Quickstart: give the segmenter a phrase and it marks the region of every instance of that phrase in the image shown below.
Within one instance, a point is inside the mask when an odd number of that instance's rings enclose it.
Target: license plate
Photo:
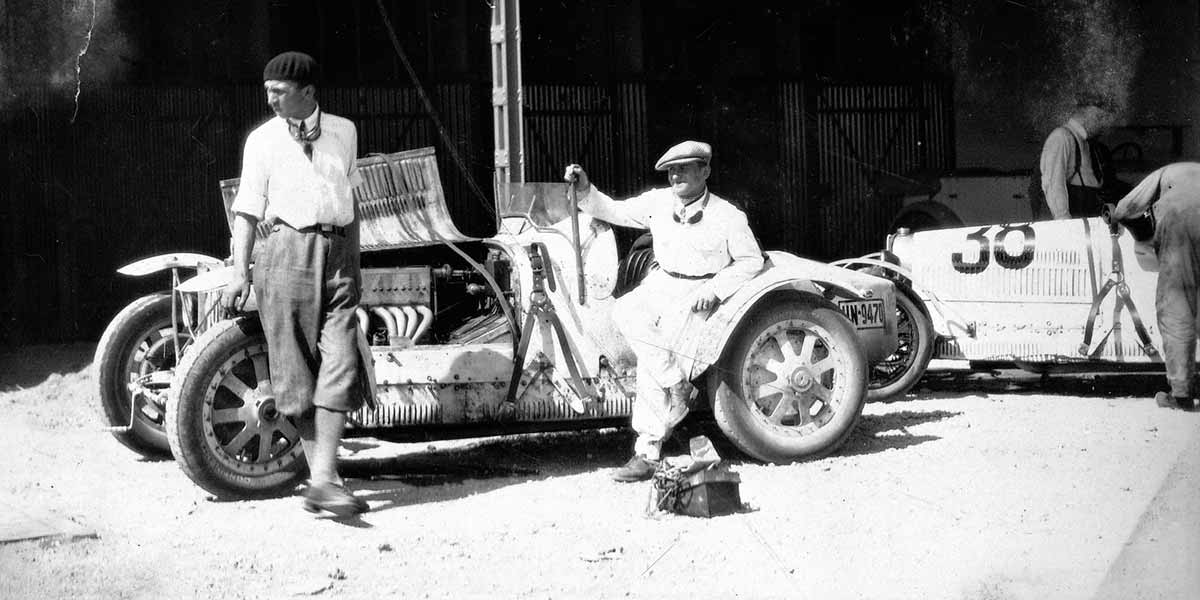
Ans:
[[[883,304],[883,300],[876,299],[872,300],[843,301],[838,303],[839,308],[856,329],[873,329],[885,327]]]

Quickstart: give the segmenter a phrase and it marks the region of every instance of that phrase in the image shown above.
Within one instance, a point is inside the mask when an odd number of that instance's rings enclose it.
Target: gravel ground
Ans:
[[[614,430],[402,445],[363,439],[344,442],[342,470],[373,509],[360,520],[341,522],[307,515],[296,498],[219,503],[191,483],[171,461],[143,461],[98,429],[90,365],[92,345],[26,347],[0,356],[0,452],[9,459],[0,465],[0,505],[54,512],[96,531],[96,539],[31,541],[0,545],[1,598],[494,598],[972,598],[993,599],[1090,598],[1109,590],[1152,590],[1150,597],[1200,597],[1191,574],[1153,569],[1157,562],[1179,566],[1178,544],[1200,548],[1200,512],[1195,501],[1195,472],[1179,460],[1200,451],[1200,415],[1156,408],[1148,398],[1162,376],[1057,376],[1047,381],[1018,373],[992,375],[934,374],[903,401],[870,405],[853,437],[838,454],[815,462],[782,467],[744,460],[718,440],[719,448],[741,475],[745,513],[708,520],[685,517],[645,518],[648,485],[612,483],[605,470],[624,461],[632,440],[630,432]]]

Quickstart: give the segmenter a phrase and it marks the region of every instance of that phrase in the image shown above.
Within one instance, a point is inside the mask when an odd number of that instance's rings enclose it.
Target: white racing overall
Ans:
[[[632,426],[638,435],[635,447],[636,454],[655,460],[659,458],[662,442],[689,411],[686,403],[672,404],[668,389],[686,378],[677,353],[681,333],[710,314],[692,312],[692,306],[699,295],[710,292],[723,302],[762,269],[762,253],[742,211],[714,194],[708,193],[707,204],[697,201],[686,207],[669,189],[655,189],[624,201],[616,201],[591,186],[581,197],[580,209],[597,218],[621,226],[649,230],[653,236],[653,249],[657,265],[640,285],[615,303],[613,317],[637,357],[637,395],[632,411]],[[704,214],[694,223],[690,222],[700,210]]]

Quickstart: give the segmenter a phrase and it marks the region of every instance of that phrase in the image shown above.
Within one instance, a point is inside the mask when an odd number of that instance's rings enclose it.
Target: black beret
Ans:
[[[263,81],[276,80],[290,80],[302,85],[317,83],[318,66],[315,60],[309,55],[301,52],[289,51],[280,54],[271,59],[264,68]]]

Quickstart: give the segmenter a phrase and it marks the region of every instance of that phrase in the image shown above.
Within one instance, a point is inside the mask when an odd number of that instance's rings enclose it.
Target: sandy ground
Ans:
[[[856,433],[838,454],[816,462],[785,466],[755,464],[719,445],[741,475],[746,513],[712,519],[643,517],[648,485],[612,483],[605,470],[624,461],[632,440],[627,430],[406,445],[352,439],[344,444],[343,472],[373,507],[361,520],[341,522],[301,512],[297,498],[219,503],[191,483],[171,461],[143,461],[99,429],[89,367],[92,345],[29,347],[0,355],[0,500],[0,504],[54,512],[96,531],[96,539],[31,541],[0,545],[0,598],[577,598],[933,598],[1028,599],[1200,597],[1200,460],[1200,415],[1156,408],[1148,398],[1162,376],[1055,377],[1045,383],[1024,374],[933,376],[901,402],[870,405]]]

